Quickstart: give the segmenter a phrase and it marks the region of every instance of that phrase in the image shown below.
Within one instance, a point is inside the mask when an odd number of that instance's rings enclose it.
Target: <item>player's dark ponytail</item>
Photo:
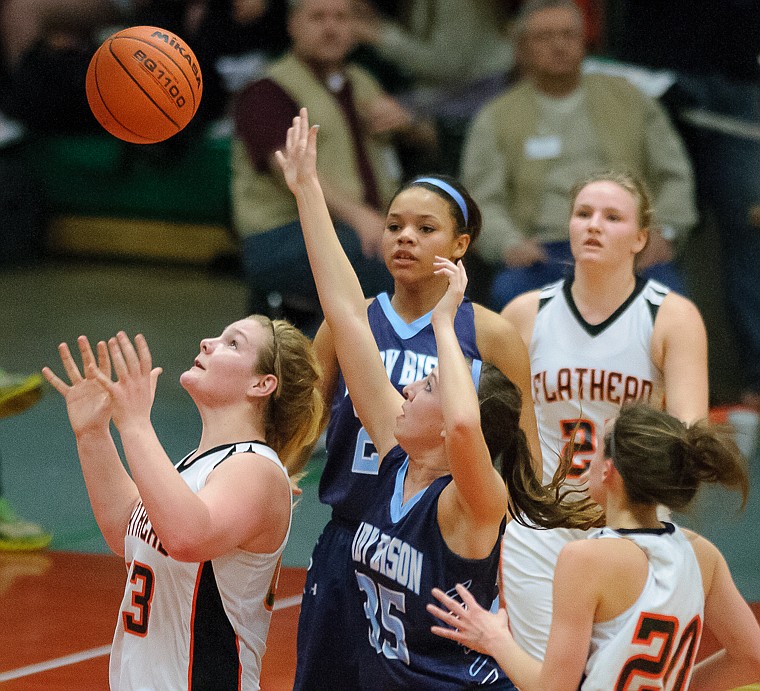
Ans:
[[[532,466],[532,457],[524,431],[519,426],[521,411],[521,392],[498,368],[483,362],[478,391],[482,430],[495,468],[499,471],[507,486],[509,499],[509,512],[516,520],[527,525],[532,524],[545,528],[565,527],[586,528],[598,524],[602,515],[601,508],[588,498],[571,501],[557,489],[562,483],[569,466],[568,462],[562,463],[552,484],[547,487],[543,486],[541,477],[537,477]]]
[[[613,427],[605,436],[605,455],[612,460],[623,481],[630,501],[639,504],[662,504],[676,510],[685,510],[693,500],[702,483],[719,483],[742,494],[742,509],[748,498],[749,480],[746,462],[734,440],[732,430],[727,426],[715,425],[703,420],[688,426],[673,416],[644,404],[639,403],[623,406]]]

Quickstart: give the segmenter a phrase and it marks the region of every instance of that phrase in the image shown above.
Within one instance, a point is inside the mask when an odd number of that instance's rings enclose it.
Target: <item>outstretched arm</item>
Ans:
[[[396,417],[400,414],[403,398],[390,383],[367,319],[366,304],[359,281],[336,235],[316,171],[317,139],[317,126],[309,128],[307,109],[303,109],[288,131],[285,150],[277,152],[277,158],[289,187],[296,199],[308,254],[323,311],[333,337],[339,363],[358,415],[374,443],[381,458],[397,443],[393,434]]]
[[[458,599],[453,598],[436,587],[431,593],[442,603],[443,608],[431,604],[427,604],[427,610],[447,626],[431,626],[432,632],[442,637],[455,641],[468,648],[490,656],[504,669],[521,689],[538,689],[541,664],[518,646],[510,632],[506,609],[502,608],[495,614],[482,608],[465,586],[457,583],[456,588]]]
[[[48,382],[64,397],[70,422],[76,439],[77,447],[84,478],[94,515],[105,540],[111,550],[120,556],[124,555],[124,536],[129,517],[139,498],[137,488],[122,463],[110,431],[111,409],[109,397],[97,380],[98,371],[105,377],[110,377],[110,361],[105,341],[97,344],[98,358],[97,364],[87,337],[79,336],[78,343],[83,365],[83,377],[66,343],[59,344],[59,351],[63,366],[71,383],[67,384],[48,367],[43,368],[43,373]]]
[[[608,553],[598,554],[583,541],[566,545],[561,552],[554,578],[552,623],[546,655],[543,662],[532,657],[517,644],[509,630],[506,610],[502,609],[497,615],[484,610],[461,584],[456,585],[461,602],[446,595],[439,589],[434,589],[433,594],[445,608],[428,605],[428,611],[448,626],[432,627],[433,633],[458,642],[470,648],[492,656],[517,686],[524,691],[574,691],[579,688],[585,666],[595,612],[600,600],[600,589],[604,589],[604,567],[609,561]]]
[[[456,265],[447,259],[437,256],[434,265],[436,274],[448,277],[449,284],[446,292],[434,309],[431,318],[438,351],[438,379],[444,423],[446,452],[454,482],[444,491],[439,508],[439,519],[442,529],[447,520],[455,525],[464,523],[473,538],[473,531],[482,530],[486,548],[490,549],[501,521],[506,512],[507,494],[504,482],[494,468],[481,426],[480,406],[471,371],[462,352],[454,327],[454,320],[467,284],[467,277],[461,259]]]

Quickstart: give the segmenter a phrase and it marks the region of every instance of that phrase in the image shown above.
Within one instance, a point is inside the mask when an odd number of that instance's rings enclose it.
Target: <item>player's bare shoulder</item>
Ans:
[[[652,344],[653,358],[655,362],[661,361],[664,350],[669,346],[677,346],[681,343],[704,344],[705,349],[707,339],[706,330],[702,316],[695,304],[690,300],[679,294],[671,291],[664,298],[657,313],[652,334]]]
[[[480,304],[473,303],[474,317],[474,323],[477,336],[478,346],[485,360],[490,361],[486,353],[491,348],[502,348],[517,339],[522,337],[512,322],[503,318],[500,314]]]
[[[524,293],[511,300],[501,311],[500,316],[512,324],[517,330],[525,344],[528,345],[531,339],[536,316],[538,312],[540,294],[539,290]]]
[[[666,327],[672,324],[680,325],[704,326],[701,314],[695,304],[687,298],[675,292],[671,291],[665,296],[658,312],[657,318],[655,322],[655,330],[661,325]]]
[[[703,581],[708,591],[716,570],[725,559],[719,550],[714,544],[704,537],[688,529],[681,528],[689,543],[694,551],[702,573]]]

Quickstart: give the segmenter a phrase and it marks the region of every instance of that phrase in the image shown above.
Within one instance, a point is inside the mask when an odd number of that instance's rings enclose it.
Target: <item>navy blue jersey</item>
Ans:
[[[352,595],[354,602],[352,615],[357,624],[353,629],[358,639],[357,656],[362,689],[433,689],[437,691],[484,685],[500,689],[514,688],[493,659],[430,633],[430,626],[441,623],[426,611],[426,604],[436,602],[430,592],[434,586],[452,594],[457,583],[465,584],[481,606],[490,609],[498,597],[497,574],[501,538],[505,521],[489,556],[483,559],[465,559],[452,552],[445,543],[437,521],[438,501],[442,491],[453,480],[451,475],[442,476],[402,505],[403,488],[408,462],[405,452],[398,445],[386,456],[380,468],[375,499],[365,510],[352,541],[352,556],[358,588]]]
[[[333,507],[333,517],[352,525],[361,517],[366,497],[376,491],[376,479],[379,463],[378,455],[369,437],[355,413],[342,376],[340,375],[327,432],[327,460],[320,480],[319,495],[321,502]],[[391,381],[400,392],[407,385],[425,377],[437,364],[437,347],[429,313],[408,325],[397,315],[386,293],[381,293],[368,307],[368,320]],[[480,354],[477,347],[472,303],[465,299],[459,309],[454,322],[456,334],[465,357],[480,360]]]

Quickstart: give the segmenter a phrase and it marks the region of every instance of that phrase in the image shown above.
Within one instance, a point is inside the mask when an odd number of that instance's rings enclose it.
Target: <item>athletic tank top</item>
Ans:
[[[633,293],[604,323],[591,326],[578,312],[570,291],[572,279],[559,281],[542,288],[529,349],[534,403],[543,457],[544,483],[551,479],[558,466],[558,456],[575,432],[576,448],[573,467],[568,475],[568,483],[573,484],[587,467],[603,435],[605,421],[616,416],[623,401],[643,399],[661,407],[663,401],[662,375],[651,360],[651,339],[657,311],[669,290],[657,282],[637,278]],[[567,542],[587,537],[588,531],[566,529],[534,530],[513,521],[506,528],[502,559],[502,584],[512,632],[519,645],[537,659],[543,659],[551,625],[553,576],[559,553]]]
[[[252,553],[238,549],[213,560],[201,563],[179,562],[168,556],[153,528],[143,505],[140,501],[131,515],[125,538],[125,558],[128,576],[113,643],[110,664],[110,684],[112,691],[133,691],[149,689],[184,689],[217,691],[258,689],[262,658],[269,627],[280,560],[290,531],[276,551],[269,554]],[[189,487],[196,493],[203,488],[211,471],[233,454],[252,452],[264,456],[279,467],[287,479],[287,472],[274,451],[260,442],[245,442],[220,446],[194,458],[190,454],[175,466]]]
[[[504,524],[489,556],[484,559],[465,559],[453,553],[445,543],[437,522],[438,500],[442,491],[452,480],[451,475],[443,475],[403,504],[403,488],[408,462],[405,452],[397,445],[385,458],[380,468],[375,499],[367,509],[354,535],[352,554],[358,588],[354,593],[353,613],[362,687],[368,689],[450,690],[482,685],[497,689],[513,687],[493,659],[430,633],[430,626],[440,622],[425,610],[428,603],[436,602],[431,593],[433,586],[452,594],[457,583],[464,583],[482,606],[490,609],[498,598],[497,575],[500,540]]]
[[[532,378],[532,390],[543,458],[544,482],[549,482],[557,468],[559,455],[575,432],[576,450],[568,479],[572,483],[586,469],[602,436],[605,421],[614,417],[624,402],[641,400],[662,408],[664,392],[662,374],[651,360],[651,340],[656,314],[669,289],[657,282],[638,278],[633,293],[607,320],[598,325],[589,325],[579,313],[570,291],[571,281],[561,280],[542,289],[529,349]]]
[[[701,571],[693,549],[684,533],[672,523],[666,523],[662,530],[615,530],[603,528],[588,539],[629,539],[645,552],[649,562],[647,581],[638,599],[629,609],[610,621],[593,624],[590,650],[581,691],[604,691],[641,688],[654,689],[686,689],[688,685],[701,637],[704,608],[704,593]]]
[[[367,501],[375,493],[379,459],[374,446],[356,414],[341,373],[333,403],[327,433],[327,460],[321,477],[319,491],[320,501],[333,507],[333,518],[354,528],[362,514]],[[438,364],[437,349],[431,321],[431,311],[408,325],[396,313],[387,294],[382,292],[368,307],[368,317],[371,328],[391,382],[400,392],[407,385],[425,377]],[[455,331],[465,357],[480,360],[480,354],[477,348],[473,304],[465,299],[460,306],[454,321]]]

